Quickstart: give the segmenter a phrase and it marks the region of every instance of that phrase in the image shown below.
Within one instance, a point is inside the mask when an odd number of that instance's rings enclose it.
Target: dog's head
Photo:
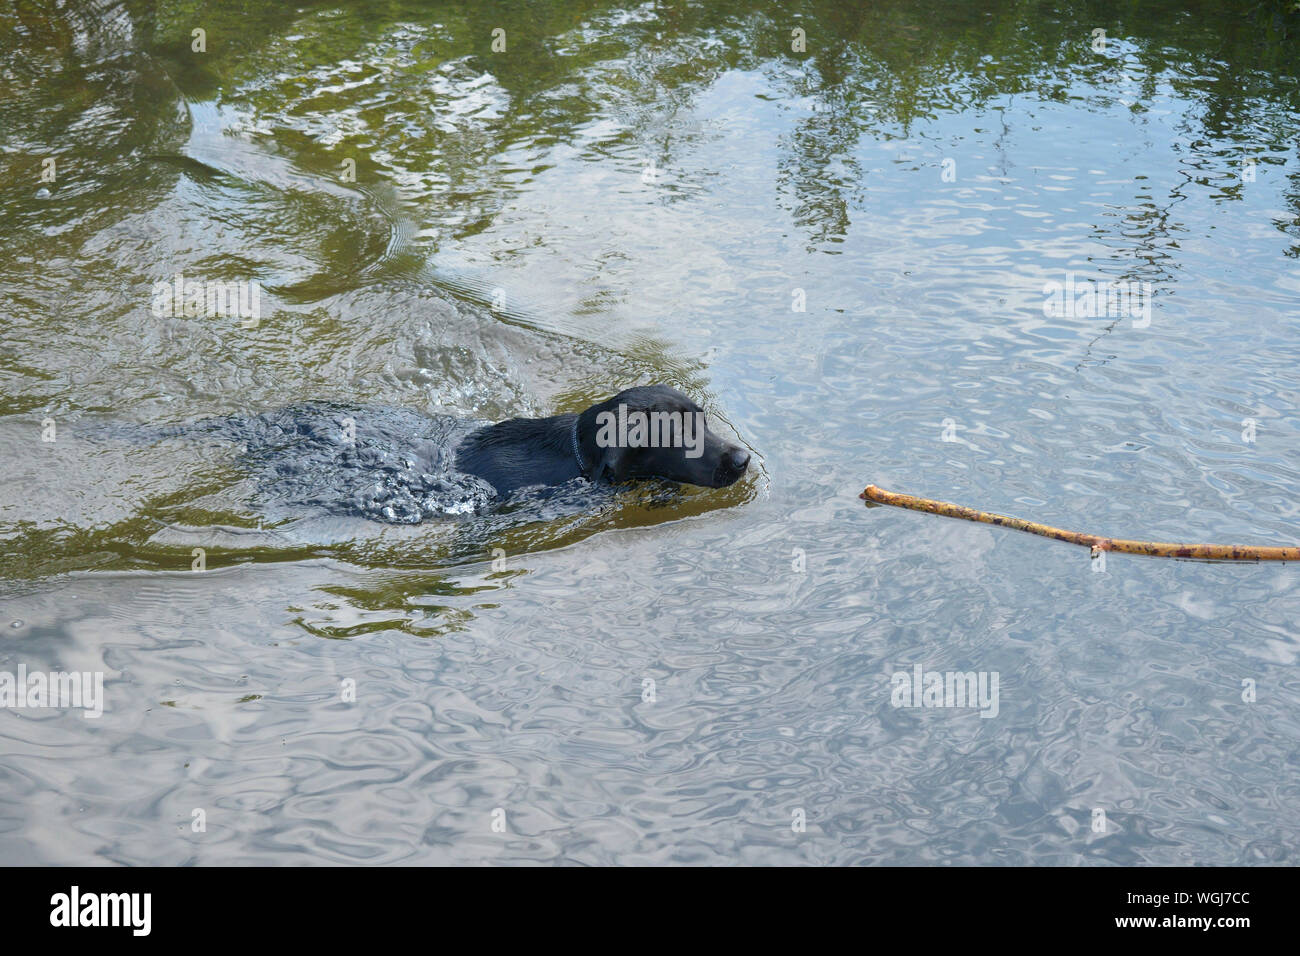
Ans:
[[[590,407],[578,417],[578,439],[582,460],[593,481],[621,482],[630,479],[655,477],[712,488],[724,487],[736,482],[746,470],[750,456],[746,450],[719,437],[708,428],[705,414],[694,401],[669,386],[655,385],[628,388],[606,401]]]

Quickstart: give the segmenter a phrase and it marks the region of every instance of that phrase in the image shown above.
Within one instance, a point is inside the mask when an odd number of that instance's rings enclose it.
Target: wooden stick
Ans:
[[[1300,547],[1198,544],[1186,544],[1116,539],[1065,530],[1013,517],[986,512],[950,503],[891,492],[869,485],[859,497],[867,501],[1010,528],[1092,548],[1094,555],[1101,551],[1107,551],[1165,557],[1219,560],[1272,560],[1291,561],[1300,560]]]

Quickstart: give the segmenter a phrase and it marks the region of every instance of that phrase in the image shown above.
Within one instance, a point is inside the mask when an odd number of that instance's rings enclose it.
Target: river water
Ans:
[[[882,2],[502,3],[4,3],[0,29],[0,669],[102,673],[103,716],[68,707],[0,710],[0,863],[1293,864],[1300,845],[1298,573],[1292,565],[1192,563],[1110,555],[1103,569],[1080,547],[861,502],[866,483],[1115,537],[1278,545],[1300,541],[1300,292],[1299,21],[1285,3]],[[633,383],[672,383],[707,406],[712,424],[754,452],[748,477],[722,491],[648,484],[579,509],[519,510],[407,526],[264,508],[231,449],[209,443],[86,439],[105,424],[166,425],[319,399],[484,419],[576,411]],[[900,707],[894,678],[917,668],[997,678],[996,707]],[[258,316],[184,314],[157,297],[179,274],[182,282],[257,283]]]

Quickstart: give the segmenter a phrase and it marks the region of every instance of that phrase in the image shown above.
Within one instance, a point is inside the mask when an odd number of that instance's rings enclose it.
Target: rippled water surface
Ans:
[[[1298,573],[1292,565],[1190,563],[1112,555],[1100,571],[1084,549],[984,526],[862,504],[867,483],[1105,535],[1285,545],[1300,540],[1300,89],[1296,84],[1300,18],[1283,2],[1125,3],[887,2],[501,3],[0,3],[0,669],[103,671],[106,711],[0,709],[0,863],[755,863],[1050,864],[1293,863],[1300,848]],[[755,459],[745,480],[723,491],[658,485],[407,525],[269,505],[231,446],[138,437],[162,426],[319,400],[481,420],[574,411],[632,384],[661,381],[690,392]],[[891,675],[915,667],[999,675],[998,712],[893,707]],[[260,283],[260,320],[167,313],[155,291],[175,278]],[[1136,289],[1132,312],[1045,309],[1045,289],[1073,278]]]

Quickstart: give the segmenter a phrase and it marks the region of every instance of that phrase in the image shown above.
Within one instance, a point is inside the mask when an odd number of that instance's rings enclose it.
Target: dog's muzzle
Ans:
[[[723,487],[732,484],[740,478],[746,470],[750,459],[749,452],[739,447],[733,447],[722,455],[714,474],[715,487]]]

